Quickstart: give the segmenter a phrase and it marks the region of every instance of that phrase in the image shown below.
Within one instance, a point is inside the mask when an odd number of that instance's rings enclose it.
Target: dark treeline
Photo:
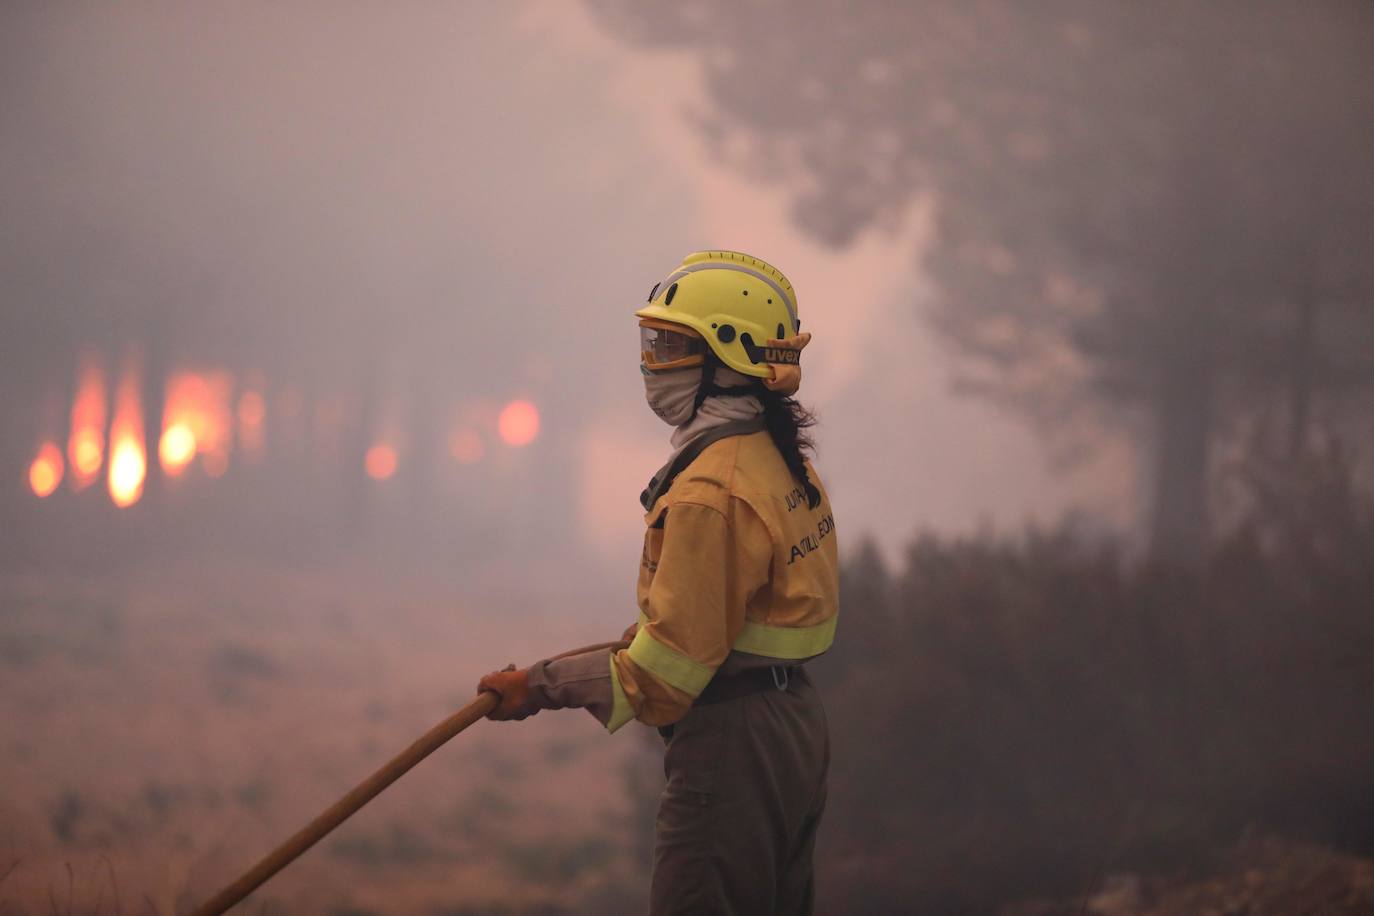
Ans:
[[[1352,492],[1347,458],[1333,449],[1275,477],[1257,466],[1235,476],[1252,495],[1245,518],[1193,569],[1130,563],[1113,547],[1087,546],[1068,534],[1032,533],[1019,540],[917,538],[897,571],[888,571],[871,544],[855,552],[844,570],[841,639],[817,668],[830,717],[834,750],[831,803],[820,858],[824,912],[989,912],[1010,901],[1047,897],[1077,901],[1102,872],[1172,873],[1177,869],[1204,871],[1244,836],[1270,834],[1367,853],[1374,849],[1374,643],[1374,501]]]

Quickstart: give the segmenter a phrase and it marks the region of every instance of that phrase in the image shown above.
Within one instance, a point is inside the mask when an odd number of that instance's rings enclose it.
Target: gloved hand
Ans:
[[[539,707],[533,703],[528,678],[528,669],[515,669],[512,664],[506,669],[485,675],[479,681],[477,692],[489,691],[497,693],[500,698],[500,704],[486,717],[493,720],[521,720],[539,711]]]

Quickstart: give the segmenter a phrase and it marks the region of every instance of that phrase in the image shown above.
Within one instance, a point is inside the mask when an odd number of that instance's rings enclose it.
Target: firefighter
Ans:
[[[728,250],[691,253],[650,295],[639,311],[641,368],[649,407],[673,428],[671,457],[641,495],[647,525],[637,582],[638,620],[626,632],[629,648],[592,652],[484,676],[478,687],[501,695],[492,719],[522,719],[542,709],[585,707],[612,733],[633,719],[657,727],[665,742],[666,785],[659,802],[650,905],[652,915],[811,913],[814,896],[812,853],[826,798],[829,743],[824,709],[804,663],[828,650],[835,636],[838,608],[838,562],[834,519],[825,490],[806,456],[812,417],[793,398],[800,384],[800,355],[811,336],[800,331],[794,288],[778,270],[756,258]]]

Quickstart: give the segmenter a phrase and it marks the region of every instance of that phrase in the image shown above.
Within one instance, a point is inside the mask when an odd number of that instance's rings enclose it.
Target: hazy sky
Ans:
[[[696,247],[725,247],[757,253],[785,271],[797,289],[804,324],[817,335],[808,352],[803,398],[821,413],[819,468],[855,528],[874,533],[890,551],[917,527],[966,532],[984,523],[1014,529],[1030,518],[1050,519],[1075,505],[1122,523],[1131,517],[1130,494],[1135,482],[1125,448],[1113,449],[1066,481],[1047,467],[1041,451],[1025,426],[980,403],[950,394],[948,365],[918,318],[927,290],[919,267],[929,213],[917,212],[884,233],[868,233],[850,250],[838,252],[819,246],[791,227],[783,194],[765,181],[752,181],[710,158],[693,132],[687,116],[708,106],[694,59],[686,55],[629,49],[604,34],[579,6],[550,4],[531,9],[526,19],[558,45],[606,64],[608,91],[627,110],[623,133],[640,138],[687,190],[679,214]],[[627,425],[618,408],[599,422],[605,432],[589,440],[592,449],[621,452],[645,449],[637,427]],[[590,493],[614,494],[618,485],[613,475],[595,473],[603,462],[589,461]],[[650,466],[660,453],[652,440],[641,461]]]
[[[643,405],[632,310],[686,252],[704,247],[745,250],[777,265],[794,282],[804,326],[813,333],[801,395],[820,415],[818,464],[850,547],[867,530],[893,555],[917,528],[966,532],[988,522],[1004,530],[1078,506],[1119,523],[1132,518],[1135,473],[1121,448],[1067,477],[1051,469],[1027,428],[987,406],[950,395],[948,365],[919,318],[926,290],[919,265],[929,215],[921,211],[841,252],[820,248],[790,227],[782,193],[708,158],[687,115],[706,104],[692,59],[629,49],[608,37],[576,3],[405,5],[276,5],[5,8],[1,138],[3,378],[10,394],[39,395],[68,378],[74,347],[92,341],[113,353],[154,333],[166,336],[173,364],[194,368],[267,366],[296,378],[385,388],[384,402],[487,403],[528,396],[544,411],[545,432],[514,472],[495,479],[493,501],[524,505],[513,526],[537,517],[565,527],[612,570],[632,564],[642,532],[635,496],[668,452],[667,430]],[[30,446],[33,414],[11,408],[5,435]],[[532,491],[520,472],[553,482]]]

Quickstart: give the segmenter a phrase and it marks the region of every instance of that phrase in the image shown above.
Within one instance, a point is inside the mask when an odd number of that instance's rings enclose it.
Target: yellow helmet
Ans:
[[[701,337],[724,365],[742,374],[765,379],[776,379],[776,367],[798,366],[801,346],[796,296],[792,286],[782,273],[764,261],[742,253],[730,251],[700,251],[688,255],[666,279],[652,287],[647,305],[634,313],[649,327],[662,322],[689,328]]]

